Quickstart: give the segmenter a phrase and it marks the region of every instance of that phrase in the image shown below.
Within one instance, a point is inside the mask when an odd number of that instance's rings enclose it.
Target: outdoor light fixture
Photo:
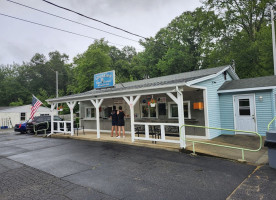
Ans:
[[[259,96],[259,101],[263,101],[263,97],[261,96]]]

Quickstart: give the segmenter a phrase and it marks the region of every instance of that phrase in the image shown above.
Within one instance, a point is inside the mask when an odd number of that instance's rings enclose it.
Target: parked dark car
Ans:
[[[29,133],[34,133],[34,125],[37,125],[36,130],[40,130],[45,129],[47,128],[47,121],[48,123],[48,128],[47,131],[50,131],[51,129],[51,116],[47,115],[42,115],[44,116],[40,116],[34,117],[34,120],[28,122],[26,126],[26,132]],[[54,121],[63,121],[63,119],[58,116],[54,116]],[[56,125],[57,124],[53,125],[56,126]],[[56,128],[55,126],[54,128]]]
[[[25,133],[26,131],[26,125],[28,121],[18,124],[15,124],[14,131],[16,132]]]

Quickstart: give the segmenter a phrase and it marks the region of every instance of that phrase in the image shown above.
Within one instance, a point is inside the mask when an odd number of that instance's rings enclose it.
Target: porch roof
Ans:
[[[79,100],[85,97],[89,97],[94,98],[100,95],[108,95],[111,93],[117,93],[115,92],[124,93],[130,91],[144,90],[148,90],[161,88],[166,87],[174,87],[177,85],[185,85],[192,81],[199,80],[203,78],[208,78],[208,76],[217,74],[227,70],[231,68],[228,66],[222,66],[220,67],[212,68],[194,71],[165,76],[147,79],[129,82],[123,83],[117,83],[114,87],[110,88],[94,89],[86,92],[60,97],[58,98],[48,99],[47,102],[59,102],[64,101]]]
[[[227,81],[218,89],[218,93],[227,93],[232,92],[247,91],[260,90],[271,89],[276,88],[276,76],[264,76],[266,77],[249,78],[245,79],[241,79],[237,80]]]

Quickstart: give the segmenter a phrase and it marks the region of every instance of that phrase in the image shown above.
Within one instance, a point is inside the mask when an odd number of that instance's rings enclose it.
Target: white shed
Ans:
[[[7,107],[3,109],[0,110],[0,126],[7,126],[11,127],[11,125],[14,126],[14,125],[25,121],[29,119],[30,118],[31,110],[32,105],[25,105],[23,106]],[[36,112],[34,116],[45,115],[50,115],[51,113],[51,112],[50,108],[40,106]],[[54,115],[57,115],[57,111],[55,109]]]

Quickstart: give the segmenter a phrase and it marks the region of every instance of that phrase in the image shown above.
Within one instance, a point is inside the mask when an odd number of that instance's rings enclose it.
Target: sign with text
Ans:
[[[115,84],[115,71],[113,70],[111,71],[95,74],[94,77],[94,89],[104,88],[107,87],[113,87]]]

